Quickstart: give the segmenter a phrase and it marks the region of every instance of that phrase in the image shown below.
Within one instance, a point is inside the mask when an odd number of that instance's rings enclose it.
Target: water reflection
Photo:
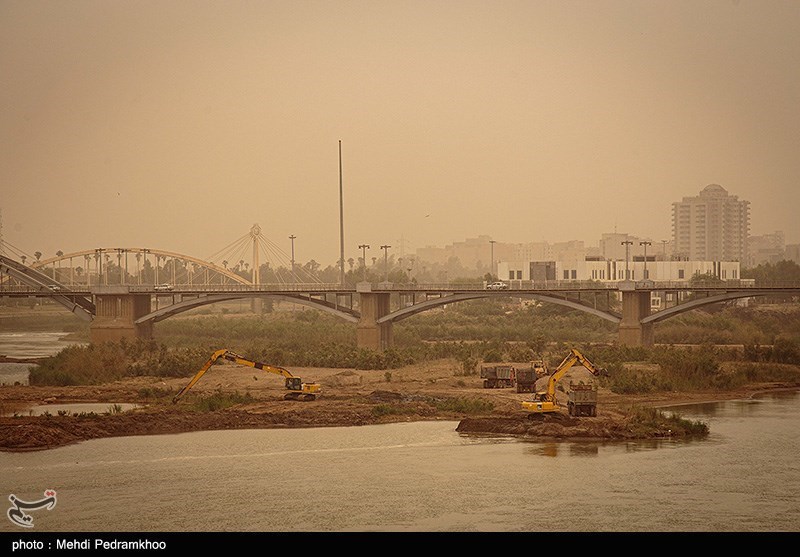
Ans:
[[[29,385],[29,376],[31,368],[35,367],[35,364],[8,362],[0,362],[0,385],[13,385],[17,384],[22,385]]]
[[[572,443],[568,445],[569,451],[570,456],[597,456],[599,453],[599,448],[600,448],[598,443]]]
[[[16,493],[41,493],[41,487],[58,479],[59,507],[37,518],[37,529],[44,531],[294,531],[488,531],[693,532],[800,532],[800,477],[796,463],[800,439],[795,433],[800,416],[800,398],[793,396],[746,406],[754,415],[740,418],[738,409],[712,408],[720,417],[711,418],[711,437],[698,439],[623,440],[542,440],[458,434],[455,422],[430,422],[300,430],[241,430],[99,439],[47,451],[1,455],[0,474]],[[555,497],[533,497],[544,478]],[[186,494],[191,493],[192,505],[185,507]],[[264,472],[291,469],[290,474]]]
[[[8,412],[3,415],[8,416],[16,415],[23,416],[58,415],[76,415],[93,413],[98,414],[112,414],[126,411],[141,407],[140,405],[129,403],[119,403],[107,402],[105,403],[88,403],[56,404],[36,405],[12,412]]]
[[[682,417],[688,415],[700,416],[713,418],[714,417],[737,415],[744,416],[752,415],[760,410],[760,406],[770,401],[791,401],[800,396],[798,390],[788,390],[759,394],[747,399],[737,399],[728,401],[696,403],[679,405],[661,408],[666,415],[674,415]]]

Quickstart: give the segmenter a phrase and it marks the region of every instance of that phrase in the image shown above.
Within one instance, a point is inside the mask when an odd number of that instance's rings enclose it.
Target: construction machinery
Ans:
[[[516,371],[514,366],[506,364],[497,364],[493,365],[482,365],[480,375],[483,380],[483,388],[505,388],[514,387],[516,380]]]
[[[596,416],[597,396],[597,385],[593,383],[585,383],[581,381],[577,383],[570,382],[569,389],[567,392],[568,398],[567,407],[569,416]]]
[[[603,376],[608,374],[605,369],[597,367],[580,352],[576,349],[571,349],[570,352],[548,378],[546,390],[535,392],[533,399],[529,401],[522,401],[522,408],[532,414],[528,416],[558,412],[560,406],[557,401],[556,394],[556,383],[576,364],[580,364],[595,376]],[[571,404],[568,408],[572,411],[575,406]],[[596,410],[592,410],[592,415],[596,415]],[[585,409],[581,407],[582,412]]]
[[[208,370],[221,359],[243,365],[284,376],[286,388],[291,391],[284,396],[284,400],[303,401],[314,401],[321,392],[321,386],[316,383],[303,383],[301,379],[295,376],[288,370],[282,367],[254,361],[246,358],[226,349],[222,349],[214,352],[208,360],[189,382],[173,397],[172,402],[177,403],[189,389],[191,389]]]
[[[527,392],[535,392],[535,385],[538,379],[546,375],[548,371],[545,361],[540,359],[532,361],[529,368],[523,369],[517,369],[516,378],[516,392],[520,393]]]

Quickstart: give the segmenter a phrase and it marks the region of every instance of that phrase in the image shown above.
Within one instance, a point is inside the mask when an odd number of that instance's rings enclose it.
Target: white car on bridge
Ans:
[[[503,290],[508,289],[508,284],[504,282],[500,281],[496,281],[498,282],[494,282],[487,284],[486,289],[491,290]]]

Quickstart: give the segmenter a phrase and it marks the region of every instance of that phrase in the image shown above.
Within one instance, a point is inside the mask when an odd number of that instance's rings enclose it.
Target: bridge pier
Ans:
[[[136,325],[135,320],[151,312],[151,298],[149,294],[130,294],[126,287],[102,287],[103,294],[95,293],[96,314],[90,325],[90,339],[91,343],[114,342],[124,339],[133,340],[140,338],[148,339],[152,337],[152,323]]]
[[[379,351],[383,351],[392,346],[392,322],[377,323],[378,319],[390,313],[390,294],[359,291],[360,318],[357,325],[357,347]]]
[[[647,291],[626,290],[621,285],[622,295],[622,319],[619,325],[619,343],[626,346],[653,346],[654,342],[653,323],[641,323],[641,319],[650,315],[651,308],[650,304],[651,292]]]

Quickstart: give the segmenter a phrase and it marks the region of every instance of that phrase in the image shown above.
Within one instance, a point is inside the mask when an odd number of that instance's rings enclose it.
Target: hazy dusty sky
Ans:
[[[371,244],[370,256],[381,256],[380,244],[392,245],[391,254],[487,235],[500,242],[581,240],[595,246],[603,232],[624,232],[658,241],[671,238],[671,204],[715,182],[751,204],[751,234],[785,231],[787,243],[800,243],[800,0],[559,0],[225,1],[0,0],[0,206],[5,240],[28,253],[70,252],[99,247],[150,247],[207,258],[260,224],[268,239],[288,253],[293,234],[297,260],[333,264],[339,257],[339,140],[342,144],[346,258],[360,256],[359,243]]]

